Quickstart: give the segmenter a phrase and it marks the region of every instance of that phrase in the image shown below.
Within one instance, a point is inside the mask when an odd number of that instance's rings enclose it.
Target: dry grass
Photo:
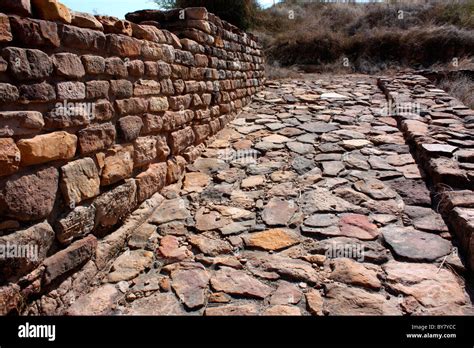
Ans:
[[[387,4],[370,4],[304,3],[288,0],[283,3],[260,13],[254,32],[259,36],[266,51],[268,61],[283,66],[303,65],[312,66],[312,70],[348,70],[343,64],[343,59],[347,58],[350,63],[349,70],[354,72],[373,73],[383,70],[400,67],[424,68],[449,62],[455,57],[459,60],[466,59],[474,54],[474,0],[468,0],[461,4],[448,4],[440,2],[433,4],[411,4],[407,3]],[[290,13],[294,15],[293,19],[289,18]]]
[[[462,76],[458,77],[446,78],[441,80],[438,86],[446,91],[451,95],[455,97],[460,100],[464,104],[474,110],[474,80],[466,76]]]

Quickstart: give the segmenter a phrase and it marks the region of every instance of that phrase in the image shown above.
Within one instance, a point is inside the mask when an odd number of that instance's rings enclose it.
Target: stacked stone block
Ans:
[[[384,91],[392,105],[400,127],[412,148],[418,164],[423,168],[436,191],[439,208],[457,236],[461,247],[465,253],[467,262],[471,269],[474,269],[474,111],[432,84],[423,76],[411,74],[402,74],[393,78],[386,77],[379,79],[379,85]],[[406,106],[412,106],[418,112],[409,112]],[[401,107],[405,112],[396,112]]]
[[[0,259],[0,313],[8,313],[20,299],[41,291],[57,279],[66,277],[94,257],[98,239],[117,227],[137,206],[167,185],[177,181],[183,173],[186,163],[197,157],[204,142],[226,125],[263,85],[263,58],[255,38],[222,21],[202,8],[192,8],[181,11],[185,19],[171,31],[160,28],[161,24],[155,20],[133,22],[112,17],[73,12],[55,0],[2,0],[0,19],[0,244],[35,245],[39,247],[38,259],[29,261],[6,258]],[[159,13],[164,18],[176,12]]]

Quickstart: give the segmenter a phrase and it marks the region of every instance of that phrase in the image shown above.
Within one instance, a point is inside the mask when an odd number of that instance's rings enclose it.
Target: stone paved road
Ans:
[[[165,189],[163,203],[129,240],[129,249],[122,253],[98,287],[75,302],[68,310],[69,314],[206,315],[331,315],[473,314],[472,305],[464,277],[465,271],[446,225],[431,204],[430,193],[394,119],[381,114],[387,100],[376,85],[375,79],[364,76],[320,77],[314,79],[268,83],[267,89],[215,139],[188,170],[183,182]]]

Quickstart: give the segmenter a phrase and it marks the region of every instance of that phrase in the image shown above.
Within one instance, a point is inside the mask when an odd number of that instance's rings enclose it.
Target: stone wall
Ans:
[[[379,86],[383,89],[392,105],[400,127],[411,147],[418,164],[423,168],[437,193],[438,210],[442,213],[459,240],[459,246],[464,252],[468,266],[473,270],[474,266],[474,111],[470,109],[444,91],[435,87],[428,79],[422,76],[413,74],[404,74],[394,77],[386,77],[379,79]],[[396,112],[399,108],[403,112]],[[417,110],[409,110],[410,107]]]
[[[1,0],[0,12],[0,247],[35,246],[36,259],[19,257],[5,253],[0,260],[0,314],[18,310],[18,305],[31,297],[51,290],[55,283],[62,282],[94,259],[102,240],[120,225],[131,212],[165,186],[179,180],[186,164],[198,156],[205,141],[225,126],[263,85],[263,57],[254,37],[219,19],[200,7],[166,13],[151,11],[130,14],[127,21],[109,17],[75,13],[53,0]]]

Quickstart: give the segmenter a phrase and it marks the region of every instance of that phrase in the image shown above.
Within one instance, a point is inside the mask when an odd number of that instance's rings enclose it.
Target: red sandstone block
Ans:
[[[20,152],[13,139],[11,138],[0,138],[0,176],[4,176],[12,174],[18,170],[21,158]]]
[[[63,77],[70,78],[79,78],[85,76],[85,70],[80,58],[77,55],[69,53],[58,53],[60,54],[55,54],[52,58],[55,69],[56,74]]]
[[[123,61],[123,60],[117,57],[113,57],[111,58],[106,58],[105,61],[105,74],[113,76],[118,77],[124,78],[128,76],[128,71],[127,67]]]
[[[98,21],[102,24],[104,28],[104,32],[107,34],[122,34],[128,36],[132,36],[133,32],[131,22],[125,20],[121,20],[115,17],[109,16],[95,16]]]
[[[3,212],[4,216],[15,218],[21,221],[26,221],[39,220],[47,217],[52,211],[56,197],[59,175],[57,169],[53,167],[42,167],[9,176],[7,181],[2,184],[2,198],[0,201],[0,208]]]
[[[115,105],[117,112],[121,115],[136,115],[145,113],[148,109],[148,100],[141,98],[129,98],[131,99],[117,100],[115,101]]]
[[[116,134],[116,130],[114,126],[110,123],[103,123],[105,124],[94,125],[79,131],[78,134],[78,138],[79,148],[82,155],[87,154],[106,149],[112,145],[115,141]]]
[[[96,75],[104,73],[105,69],[105,60],[103,57],[90,55],[85,55],[81,57],[81,59],[84,67],[87,74],[94,75]]]
[[[2,8],[1,8],[3,12],[8,13],[14,14],[27,17],[27,16],[31,16],[32,12],[31,4],[30,0],[2,0],[1,4]]]
[[[191,127],[187,127],[183,129],[172,133],[171,134],[171,150],[173,155],[181,154],[186,148],[194,143],[195,139],[195,135]]]
[[[97,246],[97,238],[91,235],[81,240],[75,242],[65,249],[60,251],[46,259],[43,263],[45,270],[43,281],[44,285],[47,285],[56,279],[75,269],[89,260],[94,256]]]
[[[107,37],[107,42],[108,52],[113,55],[116,55],[122,57],[138,57],[141,53],[141,48],[142,44],[139,40],[126,36],[122,35],[108,34]]]
[[[63,25],[60,36],[61,36],[62,44],[67,47],[75,49],[79,49],[91,52],[103,52],[106,47],[106,38],[104,33],[97,31],[89,29],[80,28],[68,25]]]
[[[59,39],[57,24],[53,22],[26,18],[22,18],[15,16],[11,16],[10,21],[13,35],[15,39],[25,45],[33,47],[45,46],[54,47],[60,47],[60,37]]]
[[[142,202],[151,197],[155,193],[162,189],[166,185],[167,164],[164,162],[162,163],[151,164],[148,169],[144,172],[140,173],[136,178],[137,188],[137,196],[138,202]]]
[[[13,38],[11,30],[10,22],[8,16],[4,15],[5,14],[0,13],[0,43],[6,43],[12,41]]]

